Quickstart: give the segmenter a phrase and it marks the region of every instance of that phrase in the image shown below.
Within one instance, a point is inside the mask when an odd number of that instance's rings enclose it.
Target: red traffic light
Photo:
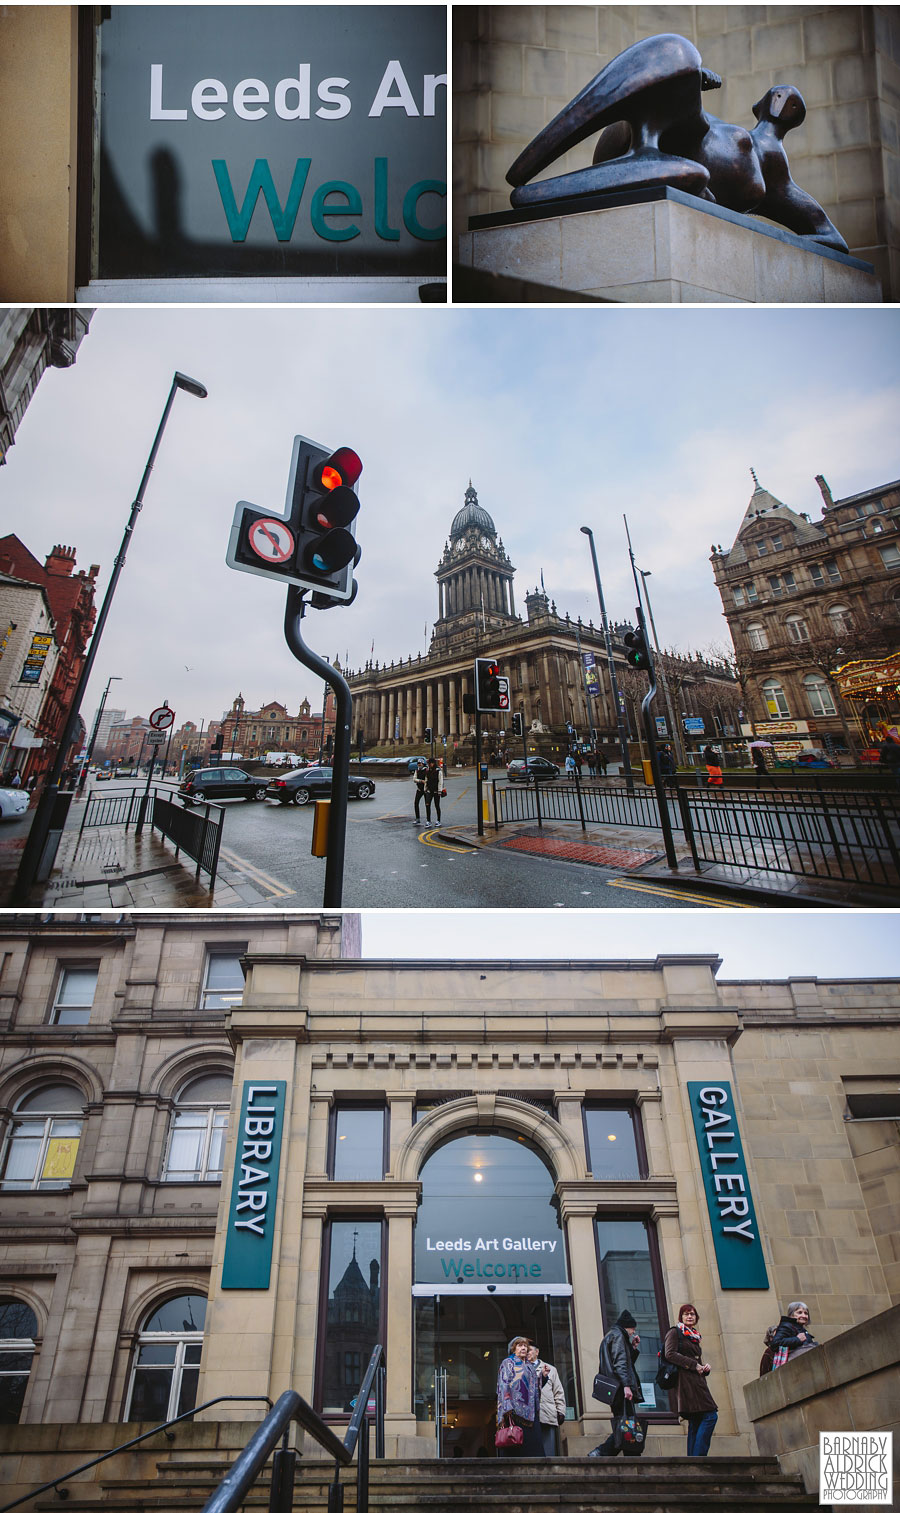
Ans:
[[[331,491],[343,486],[350,487],[359,479],[363,468],[362,460],[350,447],[340,447],[316,469],[316,481],[322,488]]]

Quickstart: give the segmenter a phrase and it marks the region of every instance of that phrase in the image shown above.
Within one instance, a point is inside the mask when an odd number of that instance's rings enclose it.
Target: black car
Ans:
[[[199,805],[207,802],[233,799],[262,800],[266,795],[268,780],[264,777],[254,777],[242,769],[228,766],[201,768],[189,773],[179,786],[178,792],[185,802]]]
[[[551,780],[559,777],[560,769],[558,765],[541,756],[536,756],[527,758],[527,773],[526,769],[526,761],[522,759],[512,760],[507,767],[507,777],[509,782]]]
[[[332,789],[332,767],[322,766],[296,771],[286,776],[273,779],[266,788],[266,797],[276,799],[285,804],[292,803],[302,806],[317,798],[330,798]],[[348,796],[354,798],[365,799],[374,795],[375,785],[372,779],[348,776]]]

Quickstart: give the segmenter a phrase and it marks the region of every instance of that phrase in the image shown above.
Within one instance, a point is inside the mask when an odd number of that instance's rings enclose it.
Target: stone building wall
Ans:
[[[900,294],[900,157],[898,153],[898,83],[900,79],[900,22],[896,6],[715,5],[627,6],[454,6],[454,225],[457,235],[466,229],[468,216],[509,209],[508,167],[527,144],[612,57],[642,38],[668,31],[682,33],[699,48],[705,65],[723,76],[723,88],[704,97],[709,112],[736,124],[753,127],[752,105],[776,82],[791,83],[800,89],[808,109],[805,123],[788,136],[786,145],[795,180],[821,203],[854,254],[874,264],[888,300]],[[541,178],[590,165],[593,137],[557,160]]]

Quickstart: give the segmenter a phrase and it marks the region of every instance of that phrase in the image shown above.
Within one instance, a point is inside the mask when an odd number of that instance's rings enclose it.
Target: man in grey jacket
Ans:
[[[641,1383],[635,1366],[640,1350],[640,1341],[634,1316],[624,1309],[601,1342],[599,1354],[599,1370],[603,1375],[617,1379],[621,1385],[612,1404],[613,1418],[613,1430],[605,1441],[589,1453],[590,1457],[616,1456],[621,1449],[625,1456],[640,1456],[645,1444],[648,1424],[646,1419],[638,1420],[641,1437],[638,1442],[617,1444],[615,1435],[616,1419],[635,1415],[637,1403],[642,1399]]]
[[[540,1387],[540,1400],[539,1415],[545,1455],[550,1456],[559,1456],[559,1427],[566,1419],[566,1403],[564,1390],[557,1369],[541,1359],[537,1345],[529,1344],[527,1360],[537,1370]]]

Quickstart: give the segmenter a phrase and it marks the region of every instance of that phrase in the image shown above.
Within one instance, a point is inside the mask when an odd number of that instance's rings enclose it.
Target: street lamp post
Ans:
[[[673,705],[658,638],[647,583],[647,579],[652,575],[650,570],[638,570],[643,583],[643,590],[649,616],[654,645],[657,653],[659,676],[665,701],[668,717],[679,760],[685,766],[685,756],[681,734],[676,723]]]
[[[112,681],[122,681],[121,677],[117,675],[111,675],[104,690],[98,709],[93,729],[78,779],[78,791],[82,793],[86,778],[99,730],[100,724]]]
[[[94,664],[117,584],[125,561],[127,550],[143,504],[144,495],[176,394],[179,389],[200,398],[207,398],[207,390],[201,383],[176,371],[124,533],[73,697],[54,763],[35,813],[23,854],[12,898],[13,902],[23,904],[28,902],[43,854],[59,794],[59,785],[66,753],[73,738],[83,698]]]
[[[624,776],[629,790],[633,790],[633,778],[621,703],[615,671],[611,638],[606,613],[592,528],[583,526],[579,529],[587,536],[589,540],[607,656],[612,696],[615,707],[619,742],[621,751]]]

